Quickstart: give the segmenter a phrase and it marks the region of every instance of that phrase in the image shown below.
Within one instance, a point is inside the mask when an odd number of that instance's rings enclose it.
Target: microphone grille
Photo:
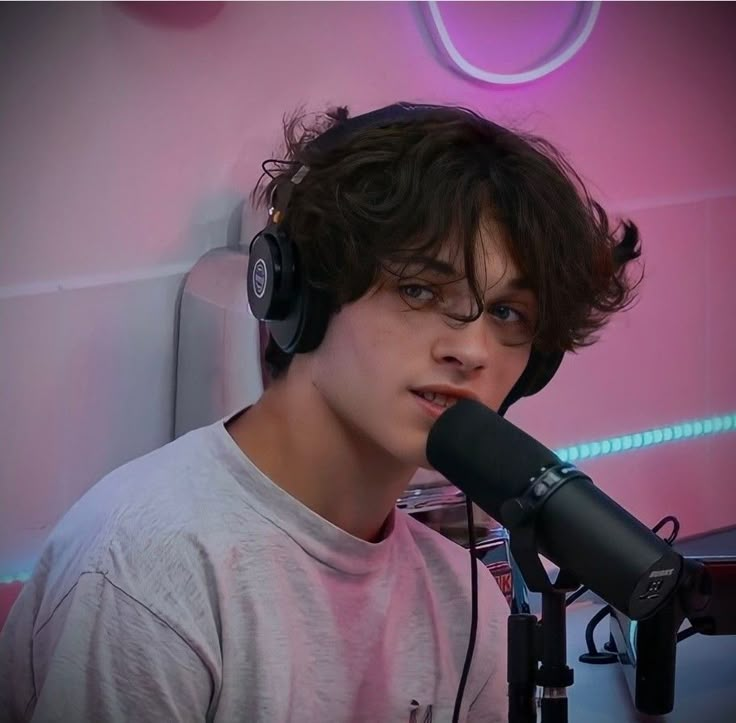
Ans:
[[[522,493],[528,484],[530,477],[535,476],[543,466],[560,463],[556,455],[525,432],[478,401],[464,399],[457,402],[440,416],[429,431],[425,456],[433,467],[471,497],[474,490],[483,489],[485,494],[491,494],[497,501],[499,506],[508,498]]]

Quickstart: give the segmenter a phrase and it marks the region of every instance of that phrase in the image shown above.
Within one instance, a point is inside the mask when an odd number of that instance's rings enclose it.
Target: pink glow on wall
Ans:
[[[398,100],[459,103],[549,138],[562,149],[609,211],[629,214],[642,229],[646,273],[638,306],[610,325],[597,345],[569,357],[548,390],[513,409],[510,418],[553,447],[736,410],[736,361],[733,230],[736,226],[736,142],[733,136],[736,5],[729,3],[604,3],[591,37],[573,60],[545,78],[525,86],[500,88],[468,80],[439,62],[415,3],[229,3],[192,23],[150,22],[114,3],[12,5],[0,27],[0,59],[14,71],[0,77],[2,166],[0,170],[0,321],[6,346],[0,358],[1,378],[12,380],[0,410],[0,575],[24,568],[57,518],[106,471],[168,439],[173,365],[171,331],[180,274],[210,247],[223,244],[222,221],[260,173],[259,163],[277,147],[282,115],[303,103],[313,112],[339,102],[357,113]],[[585,466],[602,488],[648,523],[675,511],[685,536],[734,523],[736,443],[726,434],[594,460]],[[478,65],[512,72],[555,50],[577,11],[570,3],[446,3],[441,9],[464,53]]]

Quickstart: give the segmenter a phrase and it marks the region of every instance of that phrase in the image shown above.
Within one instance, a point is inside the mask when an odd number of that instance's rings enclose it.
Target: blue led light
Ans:
[[[596,441],[590,441],[571,446],[556,451],[557,456],[564,455],[561,459],[566,462],[573,462],[578,459],[588,459],[647,447],[673,441],[690,439],[732,430],[736,428],[736,414],[729,414],[688,421],[677,424],[656,428]]]

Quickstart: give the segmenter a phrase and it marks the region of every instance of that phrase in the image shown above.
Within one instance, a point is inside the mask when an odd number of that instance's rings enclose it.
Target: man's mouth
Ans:
[[[412,393],[440,407],[446,408],[452,406],[457,400],[457,398],[438,393],[432,392],[430,391],[420,392],[412,390]]]

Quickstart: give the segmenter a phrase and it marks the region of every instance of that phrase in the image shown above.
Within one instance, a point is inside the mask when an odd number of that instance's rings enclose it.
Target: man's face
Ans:
[[[519,274],[505,250],[500,227],[488,222],[477,242],[476,266],[481,289],[485,289],[485,308],[479,319],[465,323],[453,321],[444,312],[467,316],[476,308],[462,267],[462,253],[456,259],[449,248],[443,249],[436,260],[454,263],[454,274],[425,268],[423,263],[407,267],[400,278],[387,273],[384,282],[354,302],[343,307],[331,320],[324,340],[310,358],[311,381],[334,414],[350,431],[408,466],[429,467],[425,454],[427,435],[443,406],[460,396],[470,396],[496,410],[528,364],[536,315],[536,296],[519,282]],[[445,392],[431,401],[420,393]]]

